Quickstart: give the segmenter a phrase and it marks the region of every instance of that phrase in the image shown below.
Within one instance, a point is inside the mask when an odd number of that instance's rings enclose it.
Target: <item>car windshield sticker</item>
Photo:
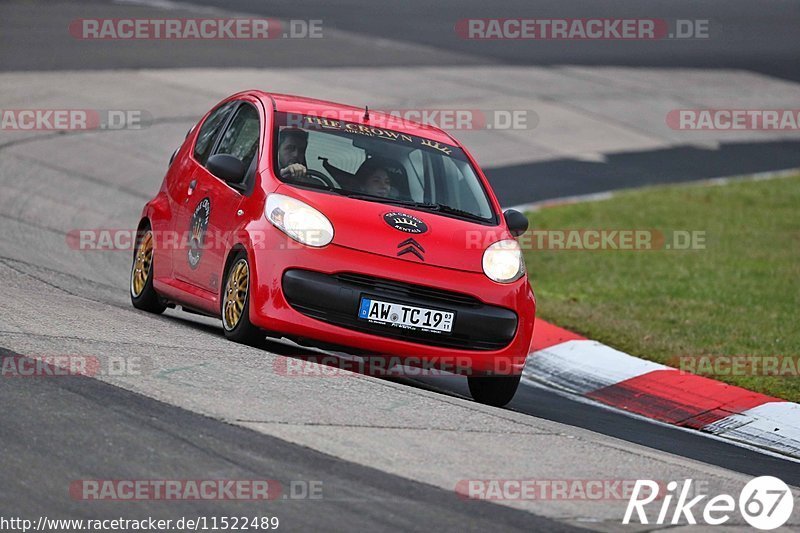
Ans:
[[[288,127],[316,130],[327,130],[359,135],[397,142],[407,143],[411,145],[436,150],[448,155],[460,152],[456,146],[375,126],[353,123],[330,118],[290,113],[279,113],[278,124]]]

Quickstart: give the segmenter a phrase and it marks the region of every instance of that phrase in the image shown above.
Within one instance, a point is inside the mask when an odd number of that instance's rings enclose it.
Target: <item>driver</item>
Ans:
[[[304,180],[307,174],[306,151],[308,140],[308,132],[304,130],[296,128],[285,128],[279,132],[278,161],[281,177]]]

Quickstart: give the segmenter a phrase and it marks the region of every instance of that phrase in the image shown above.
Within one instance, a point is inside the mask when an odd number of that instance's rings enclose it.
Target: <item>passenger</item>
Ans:
[[[396,196],[390,175],[390,171],[393,167],[391,162],[382,158],[374,157],[367,160],[361,165],[356,174],[356,180],[362,192],[375,196],[390,198]]]

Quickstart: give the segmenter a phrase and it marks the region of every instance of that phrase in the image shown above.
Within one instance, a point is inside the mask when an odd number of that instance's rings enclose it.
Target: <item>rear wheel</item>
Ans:
[[[147,226],[137,234],[136,250],[131,268],[130,285],[130,292],[132,304],[135,308],[157,314],[163,313],[166,308],[153,287],[154,238],[151,228]]]
[[[516,376],[492,376],[468,377],[468,384],[470,392],[474,400],[480,403],[500,407],[504,406],[512,400],[516,392],[522,376],[518,375]]]
[[[228,339],[244,344],[253,345],[262,340],[264,335],[258,328],[251,323],[249,318],[250,266],[245,251],[240,251],[233,259],[227,273],[225,287],[222,296],[222,302],[221,311],[224,334]]]

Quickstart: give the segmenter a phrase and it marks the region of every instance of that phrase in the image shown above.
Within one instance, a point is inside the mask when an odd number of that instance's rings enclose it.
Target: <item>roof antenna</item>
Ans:
[[[365,106],[365,112],[363,116],[363,120],[365,121],[369,121],[370,118],[368,106]]]

